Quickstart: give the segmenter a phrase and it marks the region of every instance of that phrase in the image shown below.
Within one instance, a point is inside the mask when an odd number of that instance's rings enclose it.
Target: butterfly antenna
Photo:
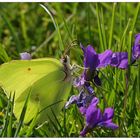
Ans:
[[[71,48],[78,45],[78,40],[76,39],[74,40],[69,44],[71,45],[68,45],[67,49],[64,51],[63,56],[66,56]]]

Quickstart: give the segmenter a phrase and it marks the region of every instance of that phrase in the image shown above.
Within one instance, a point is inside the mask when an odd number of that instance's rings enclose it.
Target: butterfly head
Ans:
[[[66,55],[62,57],[61,60],[61,61],[63,65],[67,65],[70,64],[70,59],[68,55]]]

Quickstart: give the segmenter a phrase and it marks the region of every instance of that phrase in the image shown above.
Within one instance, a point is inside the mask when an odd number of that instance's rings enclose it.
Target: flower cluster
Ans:
[[[119,127],[114,123],[112,121],[114,114],[114,109],[110,107],[106,108],[105,109],[103,113],[100,108],[98,106],[99,100],[95,95],[95,93],[92,86],[91,87],[91,83],[95,84],[97,86],[101,86],[101,80],[98,75],[98,69],[107,67],[108,66],[116,67],[120,69],[127,69],[129,65],[130,65],[137,61],[140,57],[140,34],[136,34],[135,39],[134,45],[132,48],[131,64],[128,64],[128,53],[126,52],[114,52],[111,50],[107,50],[102,53],[99,54],[95,52],[94,48],[90,45],[89,44],[86,48],[80,44],[80,46],[84,54],[84,70],[82,74],[77,78],[75,80],[73,84],[79,91],[79,95],[72,95],[69,99],[65,105],[66,110],[70,105],[75,104],[76,104],[79,109],[80,113],[84,116],[86,123],[85,121],[85,126],[81,132],[80,133],[81,136],[84,136],[94,128],[97,126],[109,128],[113,130],[117,129]],[[21,59],[24,60],[29,60],[31,59],[31,55],[29,53],[25,52],[20,54]]]
[[[65,108],[69,108],[68,107],[73,104],[76,104],[79,109],[79,110],[84,117],[86,122],[85,121],[85,126],[79,135],[84,136],[94,128],[97,126],[102,126],[114,130],[118,128],[118,126],[114,123],[112,121],[114,114],[114,109],[110,107],[106,108],[105,109],[103,113],[102,113],[100,108],[98,106],[99,99],[95,96],[95,93],[91,85],[91,83],[95,84],[97,86],[101,86],[101,80],[98,75],[98,69],[108,67],[106,66],[116,67],[120,69],[127,69],[130,64],[128,64],[128,53],[126,52],[114,52],[111,50],[107,50],[104,52],[99,54],[95,52],[94,48],[90,45],[86,47],[82,46],[82,44],[80,44],[80,46],[84,54],[84,70],[82,74],[74,81],[74,86],[80,91],[79,95],[72,95],[67,102],[65,106]],[[134,45],[132,49],[132,56],[131,58],[132,62],[131,64],[135,62],[136,60],[140,58],[140,34],[135,35],[135,41]]]

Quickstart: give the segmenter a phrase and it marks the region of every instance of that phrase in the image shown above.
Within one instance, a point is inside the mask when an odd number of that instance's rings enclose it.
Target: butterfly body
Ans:
[[[9,96],[11,92],[12,96],[15,92],[15,97],[14,112],[15,116],[19,119],[25,101],[28,94],[30,93],[29,101],[28,104],[24,120],[25,124],[32,120],[36,113],[39,111],[43,110],[46,106],[51,106],[51,109],[54,109],[56,114],[60,112],[64,104],[64,101],[64,100],[66,100],[69,94],[71,87],[71,72],[67,66],[67,62],[62,62],[62,64],[59,60],[52,58],[41,58],[43,59],[21,60],[14,60],[10,62],[4,64],[0,66],[0,85],[4,90],[7,96]],[[50,108],[48,108],[41,112],[38,116],[38,121],[39,123],[45,121],[48,115],[50,115]],[[59,102],[60,103],[56,104],[55,103],[57,102]],[[62,103],[58,101],[63,101]]]

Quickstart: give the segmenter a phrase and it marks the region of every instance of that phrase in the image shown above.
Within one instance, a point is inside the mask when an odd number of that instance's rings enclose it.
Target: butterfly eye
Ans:
[[[63,61],[60,61],[64,64],[69,64],[70,62],[69,63],[70,59],[69,61],[69,56],[65,55],[61,60]]]
[[[67,63],[67,56],[65,56],[63,60],[64,63]]]

